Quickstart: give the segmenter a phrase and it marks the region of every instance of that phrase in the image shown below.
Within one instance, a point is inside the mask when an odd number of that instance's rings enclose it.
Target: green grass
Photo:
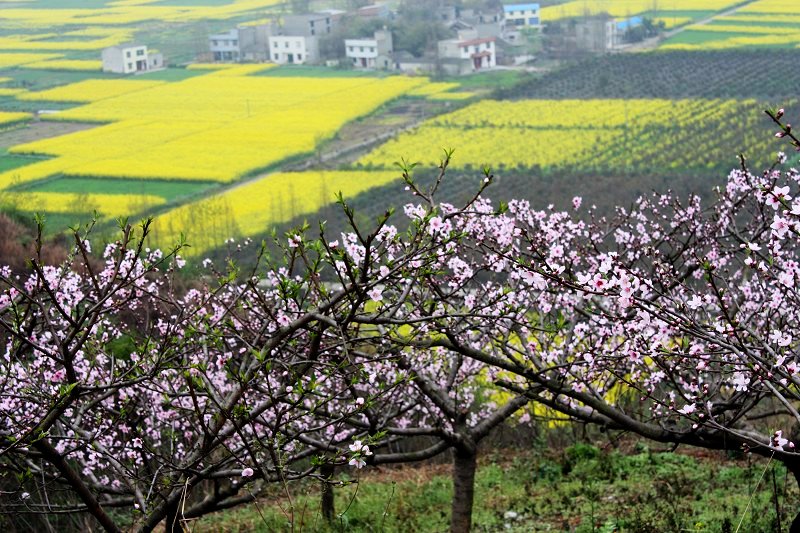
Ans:
[[[510,458],[502,452],[484,460],[477,474],[474,516],[475,531],[569,531],[577,533],[623,531],[732,531],[742,519],[742,531],[757,532],[777,531],[778,519],[785,531],[800,503],[797,485],[782,466],[774,462],[765,471],[766,460],[725,460],[723,456],[710,454],[700,457],[671,453],[652,453],[644,448],[635,454],[605,453],[591,446],[577,445],[552,458],[527,455]],[[367,471],[359,484],[336,489],[337,521],[329,528],[320,517],[318,487],[310,483],[293,494],[296,531],[312,532],[351,532],[396,531],[435,532],[448,530],[452,486],[446,465],[437,468]],[[285,512],[289,510],[288,500],[277,491],[259,504],[209,516],[193,524],[193,532],[248,531],[273,532],[290,530]],[[763,472],[763,478],[746,514],[745,507]],[[353,472],[350,468],[340,476],[345,481]]]
[[[716,11],[702,10],[672,10],[660,9],[657,11],[650,11],[639,15],[645,18],[690,18],[695,21],[707,18],[717,13]]]
[[[0,157],[0,172],[3,172],[28,165],[42,160],[43,159],[10,154],[4,153]]]
[[[160,196],[170,202],[189,196],[195,195],[216,185],[212,183],[200,182],[189,182],[158,180],[135,180],[111,178],[105,179],[97,178],[61,177],[27,185],[18,189],[33,192],[83,193],[96,194],[146,194]],[[0,164],[4,160],[0,158]]]
[[[661,44],[700,44],[740,37],[753,37],[753,34],[742,32],[723,32],[709,31],[689,29],[681,32],[665,41]]]
[[[501,70],[490,71],[455,77],[448,77],[437,81],[453,82],[461,84],[461,89],[470,90],[486,88],[487,89],[508,88],[512,87],[523,79],[533,76],[522,71]]]
[[[120,78],[121,76],[112,73],[57,70],[19,69],[8,69],[10,70],[0,71],[3,77],[9,77],[14,80],[3,85],[9,87],[22,87],[27,89],[36,91],[62,85],[74,83],[90,79],[97,79]]]
[[[0,96],[0,109],[7,111],[33,112],[45,109],[48,110],[62,110],[75,107],[82,104],[62,102],[53,102],[31,101],[16,100],[13,96]]]

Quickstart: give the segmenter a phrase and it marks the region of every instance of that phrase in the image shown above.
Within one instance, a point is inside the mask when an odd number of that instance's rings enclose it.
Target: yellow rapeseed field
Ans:
[[[654,4],[653,0],[573,0],[565,3],[541,8],[541,17],[543,22],[552,21],[567,18],[604,13],[608,13],[617,18],[625,18],[636,15],[644,14],[653,11]],[[670,0],[666,2],[661,2],[657,4],[660,10],[679,11],[719,11],[739,4],[741,0]]]
[[[0,194],[0,207],[12,203],[15,209],[31,212],[91,214],[96,211],[101,217],[110,218],[133,215],[143,212],[166,202],[162,197],[150,195],[90,194],[43,192],[20,192]]]
[[[21,112],[4,112],[0,111],[0,127],[26,120],[32,117],[29,113]]]
[[[29,69],[58,70],[83,71],[100,71],[102,68],[102,62],[98,60],[79,60],[57,59],[55,60],[41,61],[20,65],[21,68]]]
[[[12,53],[0,53],[0,68],[6,68],[37,62],[61,58],[63,54],[31,53]]]
[[[102,100],[152,88],[166,83],[161,81],[129,79],[91,79],[42,91],[28,93],[19,100],[38,101],[73,102],[82,102],[86,103],[97,102]]]
[[[417,129],[386,143],[360,159],[359,164],[372,168],[388,168],[394,162],[404,158],[430,165],[438,164],[444,149],[455,148],[453,167],[538,167],[544,169],[569,168],[625,168],[633,161],[648,161],[653,167],[697,164],[712,158],[704,151],[710,135],[719,135],[704,126],[712,117],[716,120],[744,114],[737,110],[757,107],[756,101],[708,100],[555,100],[501,101],[484,100],[449,114],[430,119]],[[665,148],[664,141],[687,147],[680,158]],[[747,152],[752,147],[751,140],[738,138],[730,140]]]
[[[175,244],[182,233],[186,235],[191,246],[184,255],[198,257],[215,248],[222,247],[229,238],[239,238],[263,234],[276,225],[289,222],[296,218],[315,213],[322,207],[334,202],[336,193],[341,192],[345,198],[354,196],[369,189],[387,184],[399,179],[399,173],[395,171],[365,172],[355,171],[310,171],[294,173],[277,173],[233,188],[223,193],[178,207],[156,218],[152,236],[152,246],[167,248]]]
[[[684,29],[688,34],[678,36],[674,42],[668,41],[660,47],[664,50],[720,50],[734,48],[773,47],[800,47],[800,2],[781,0],[757,0],[728,15],[715,17],[710,24],[691,25]],[[693,34],[698,38],[689,40],[684,38]]]
[[[13,181],[24,182],[56,174],[128,178],[155,178],[230,182],[292,156],[312,151],[323,140],[333,135],[346,123],[427,82],[424,78],[391,77],[383,78],[328,78],[322,83],[309,83],[309,79],[290,77],[216,76],[224,70],[174,83],[151,82],[140,80],[92,80],[22,96],[24,100],[92,101],[88,104],[50,115],[48,119],[108,123],[93,129],[16,146],[10,150],[15,153],[50,155],[56,158],[0,174],[0,187],[6,187]]]

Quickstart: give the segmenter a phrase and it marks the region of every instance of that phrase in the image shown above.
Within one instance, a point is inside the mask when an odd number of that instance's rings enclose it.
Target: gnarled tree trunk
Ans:
[[[471,527],[472,512],[474,497],[474,484],[477,460],[477,451],[472,447],[467,448],[459,446],[454,449],[453,476],[453,487],[454,491],[451,514],[451,533],[466,533],[470,531]]]

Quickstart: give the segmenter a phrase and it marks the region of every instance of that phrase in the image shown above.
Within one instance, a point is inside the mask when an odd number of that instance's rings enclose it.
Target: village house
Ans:
[[[271,60],[279,64],[312,64],[320,62],[320,53],[319,38],[331,34],[341,19],[338,13],[326,12],[298,15],[289,15],[284,17],[278,35],[274,35],[269,38],[269,43]]]
[[[525,4],[507,4],[503,6],[504,14],[504,23],[507,28],[536,27],[541,26],[539,13],[540,7],[538,3],[527,3]]]
[[[444,73],[452,75],[459,75],[492,68],[497,65],[496,50],[496,41],[495,37],[479,38],[467,38],[462,34],[458,38],[439,41],[438,46],[438,54],[440,62],[440,67]]]
[[[213,60],[217,62],[264,61],[270,60],[269,37],[278,33],[277,28],[274,24],[260,24],[258,25],[243,25],[227,32],[209,36],[209,47]]]
[[[279,35],[270,37],[269,41],[271,60],[278,64],[313,64],[319,62],[319,42],[316,36]]]
[[[391,19],[393,15],[391,10],[388,5],[381,3],[377,3],[364,6],[356,10],[357,16],[363,19],[382,19],[386,20]]]
[[[365,69],[390,69],[393,65],[392,57],[393,49],[393,41],[391,31],[385,29],[376,31],[372,39],[345,39],[345,50],[346,56],[354,68]]]
[[[101,55],[103,68],[103,72],[109,72],[121,74],[129,74],[138,73],[165,68],[165,62],[162,54],[155,51],[149,51],[146,45],[134,43],[127,43],[109,47],[103,50]]]

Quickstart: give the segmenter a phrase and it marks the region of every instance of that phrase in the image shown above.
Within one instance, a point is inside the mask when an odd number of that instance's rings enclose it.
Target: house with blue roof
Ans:
[[[630,29],[643,25],[643,18],[639,16],[635,16],[621,21],[616,21],[616,28],[617,32],[622,33],[626,32]]]
[[[503,6],[504,16],[504,21],[506,28],[538,27],[541,25],[540,18],[540,7],[538,3],[525,3],[523,4],[506,4]]]

